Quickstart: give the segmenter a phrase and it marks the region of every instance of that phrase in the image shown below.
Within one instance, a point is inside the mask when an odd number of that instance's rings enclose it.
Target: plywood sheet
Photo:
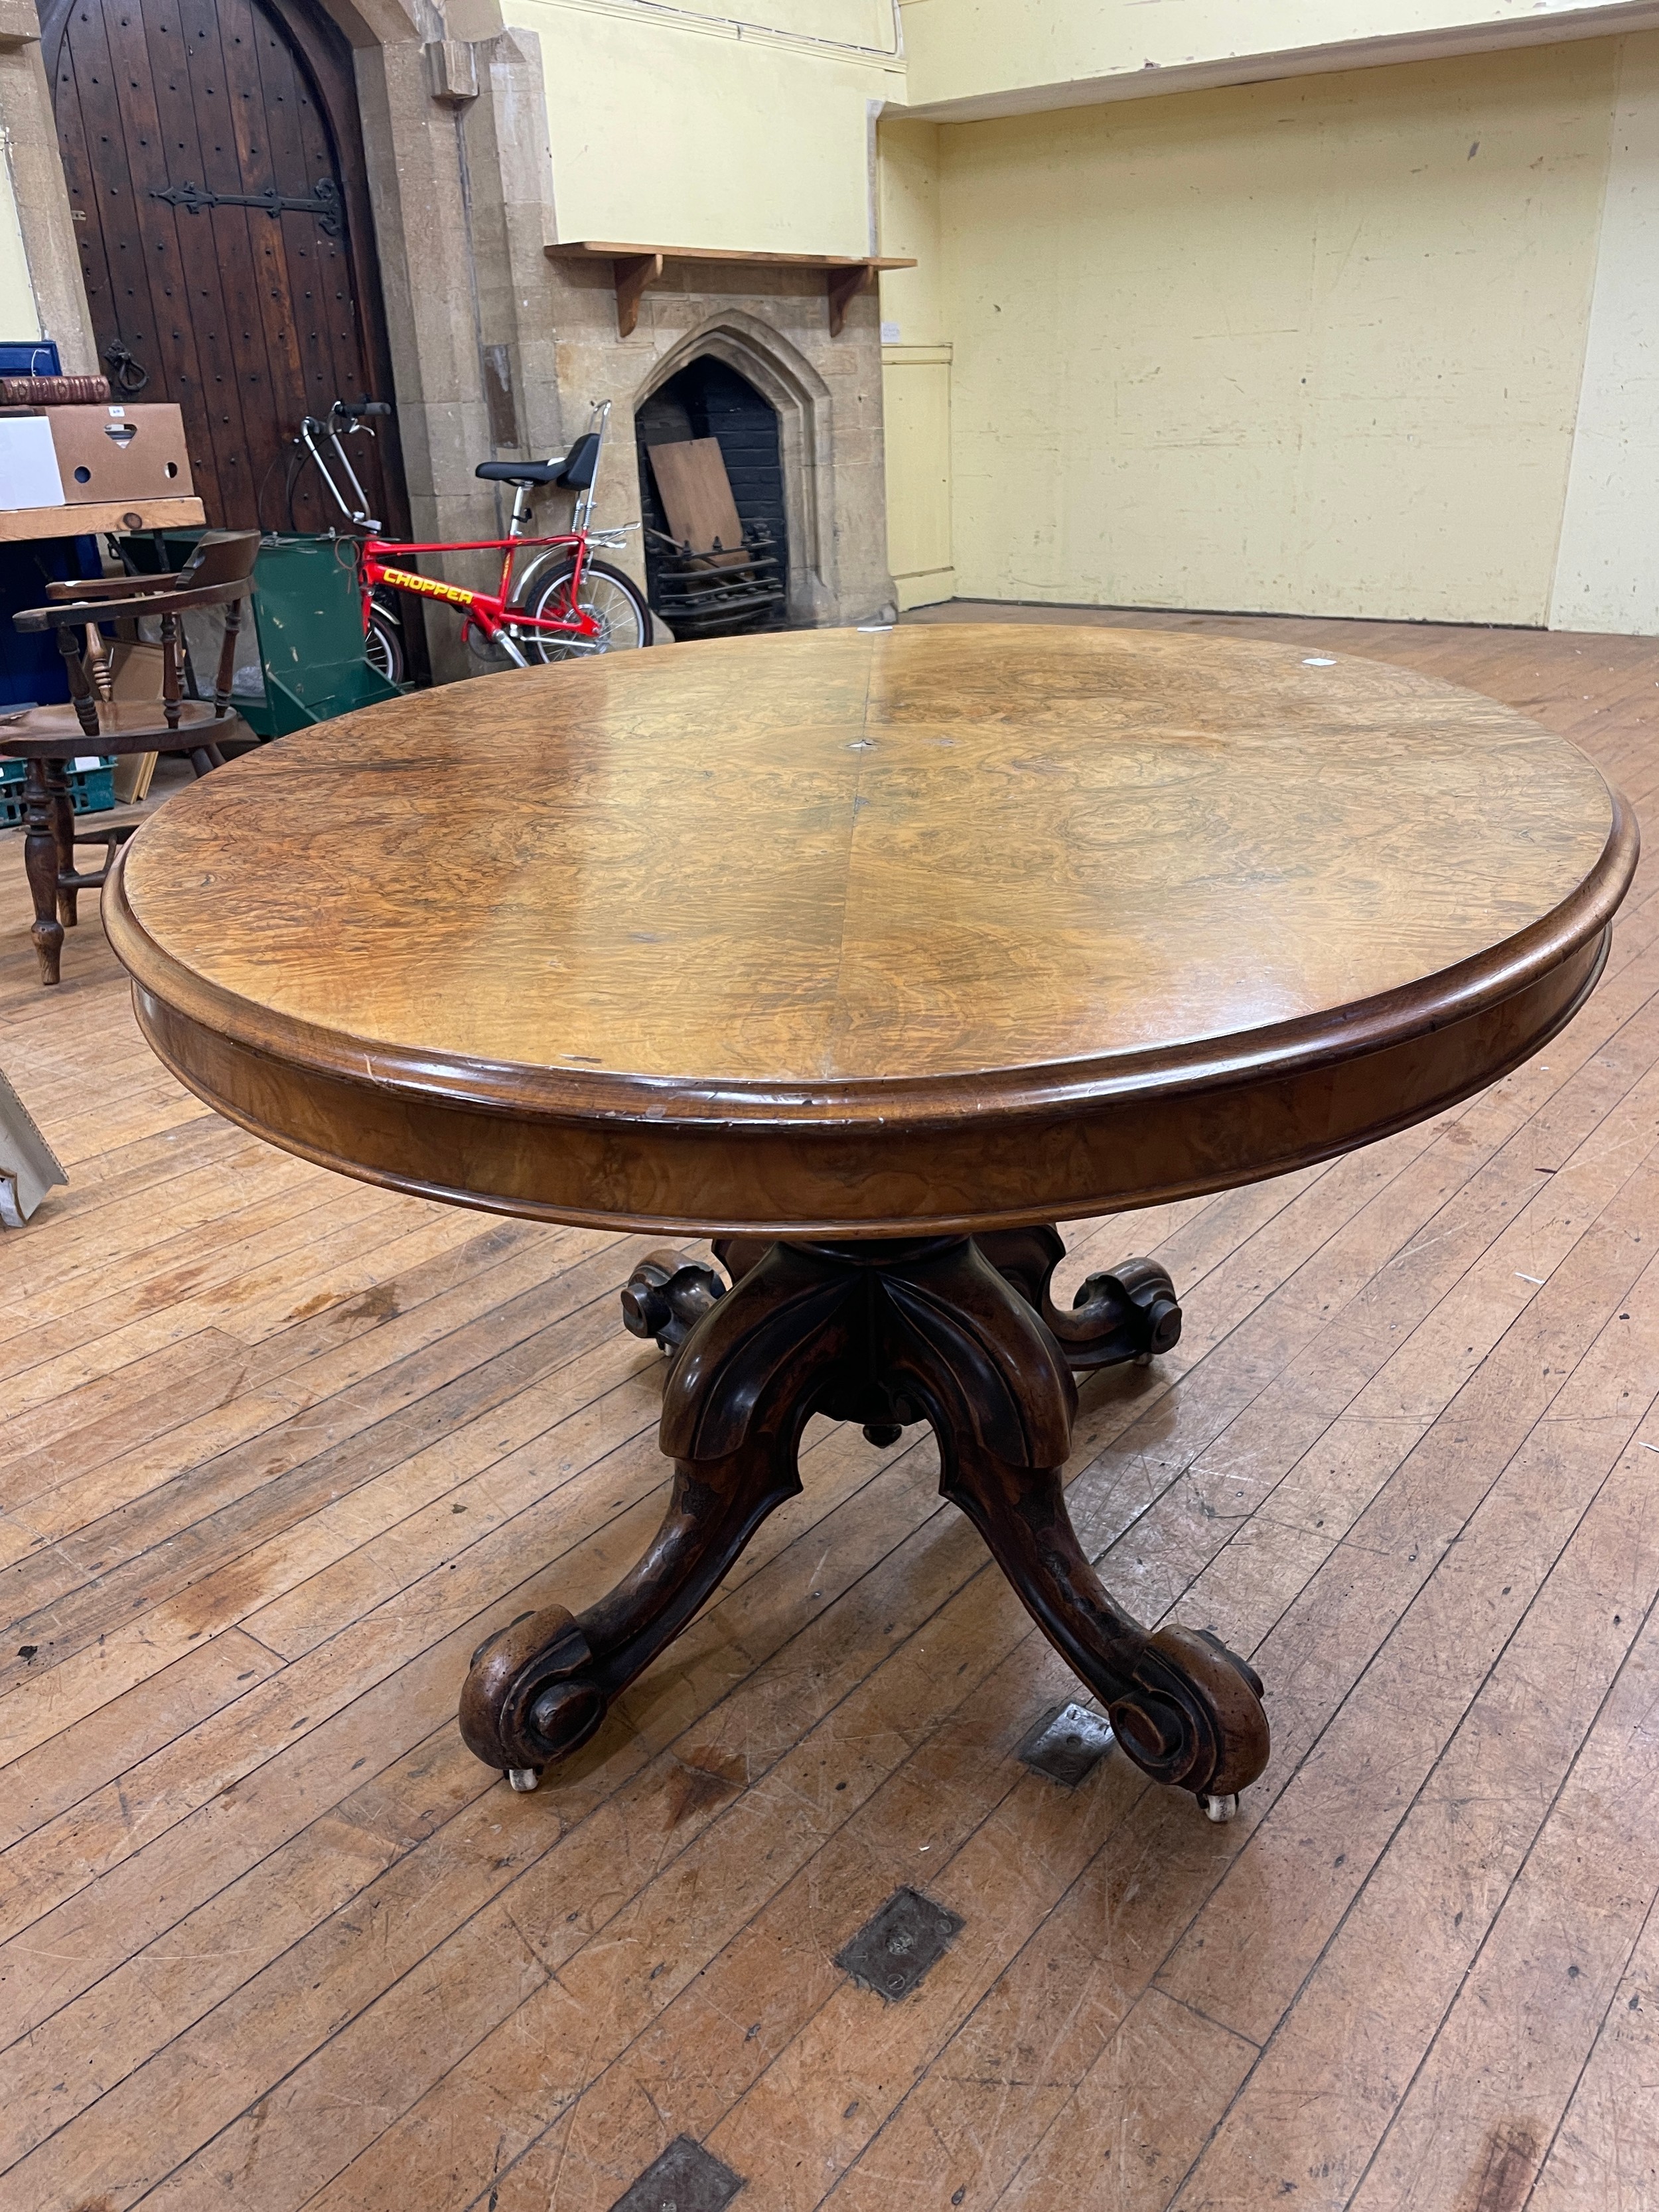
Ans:
[[[742,547],[743,527],[736,508],[721,450],[716,439],[704,438],[650,446],[647,450],[673,536],[697,553],[710,550],[717,544],[726,550]]]

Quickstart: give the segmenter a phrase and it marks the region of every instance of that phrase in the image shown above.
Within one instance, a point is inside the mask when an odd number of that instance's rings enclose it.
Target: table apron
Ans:
[[[965,1115],[959,1122],[920,1129],[684,1121],[580,1121],[509,1115],[403,1086],[354,1082],[248,1048],[178,1012],[135,984],[137,1018],[157,1054],[198,1096],[230,1119],[288,1151],[356,1178],[483,1210],[584,1224],[709,1234],[872,1237],[1079,1218],[1236,1186],[1333,1157],[1419,1121],[1485,1087],[1524,1061],[1562,1027],[1593,989],[1607,953],[1606,930],[1508,998],[1462,1020],[1342,1060],[1190,1091],[1112,1093],[1059,1111]]]

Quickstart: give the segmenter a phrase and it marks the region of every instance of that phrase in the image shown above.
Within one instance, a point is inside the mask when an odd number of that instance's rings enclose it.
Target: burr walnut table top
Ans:
[[[1382,665],[1194,635],[1002,625],[794,634],[661,648],[456,685],[342,717],[237,761],[178,795],[139,832],[112,879],[105,918],[155,1048],[207,1100],[278,1143],[349,1172],[501,1211],[655,1227],[852,1235],[1061,1218],[1231,1184],[1351,1148],[1477,1090],[1536,1049],[1592,989],[1637,851],[1629,811],[1573,746],[1492,701]]]

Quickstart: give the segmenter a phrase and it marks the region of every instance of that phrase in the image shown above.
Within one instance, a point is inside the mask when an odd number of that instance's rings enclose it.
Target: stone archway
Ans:
[[[728,308],[689,332],[653,363],[651,372],[631,397],[630,410],[636,410],[655,392],[697,359],[710,356],[732,368],[764,397],[777,415],[789,557],[789,620],[798,626],[814,626],[834,618],[832,584],[826,577],[820,494],[833,465],[830,389],[809,360],[778,331],[749,312]]]

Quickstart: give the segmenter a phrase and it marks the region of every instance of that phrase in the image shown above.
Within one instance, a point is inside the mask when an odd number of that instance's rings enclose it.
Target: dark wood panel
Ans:
[[[123,346],[149,375],[142,398],[177,401],[184,414],[197,485],[213,524],[327,529],[338,519],[313,474],[289,510],[283,495],[291,440],[304,413],[325,411],[334,398],[392,397],[350,52],[335,26],[298,0],[60,0],[45,19],[61,143],[99,350]],[[374,446],[359,439],[352,453],[375,510],[396,529],[407,525],[395,430],[386,425]],[[285,199],[313,200],[326,186],[325,206],[271,212],[222,202],[274,190]],[[162,197],[190,187],[220,202],[196,207]]]

